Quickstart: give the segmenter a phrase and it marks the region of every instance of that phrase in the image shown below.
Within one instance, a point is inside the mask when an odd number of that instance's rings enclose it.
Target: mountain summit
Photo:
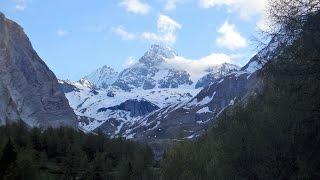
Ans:
[[[170,47],[162,45],[157,44],[153,44],[150,48],[144,55],[144,56],[139,59],[139,62],[146,65],[146,66],[150,67],[161,64],[161,63],[165,61],[165,59],[169,59],[174,57],[177,56],[177,53],[173,51]]]
[[[118,74],[113,68],[105,65],[105,66],[102,67],[96,70],[87,76],[84,77],[83,80],[87,80],[91,83],[95,85],[97,87],[101,88],[105,88],[110,85],[114,83],[116,81]]]
[[[169,66],[166,61],[166,59],[172,58],[178,55],[170,48],[165,46],[157,45],[152,45],[150,49],[141,57],[137,63],[124,70],[119,74],[118,78],[113,85],[119,87],[124,90],[129,91],[138,88],[145,89],[143,90],[158,88],[177,88],[182,85],[190,85],[193,83],[190,79],[190,75],[187,71],[183,70],[179,70]]]

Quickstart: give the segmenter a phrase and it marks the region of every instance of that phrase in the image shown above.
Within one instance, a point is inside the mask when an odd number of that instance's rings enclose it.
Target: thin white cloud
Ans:
[[[226,21],[225,22],[218,30],[218,32],[220,35],[216,41],[216,44],[219,46],[227,48],[231,50],[233,50],[246,47],[247,45],[247,40],[243,37],[241,35],[236,29],[234,25],[228,23],[230,22]]]
[[[161,14],[160,14],[157,21],[157,32],[150,32],[134,33],[126,31],[124,27],[122,26],[116,27],[118,28],[113,28],[113,31],[123,39],[121,40],[144,40],[171,45],[175,43],[177,38],[176,35],[177,30],[181,29],[182,27],[183,26],[168,16]]]
[[[209,55],[198,59],[191,59],[180,56],[176,56],[172,58],[168,59],[165,59],[166,63],[165,65],[169,67],[169,68],[173,68],[177,69],[184,70],[190,73],[191,79],[194,81],[202,77],[206,74],[208,69],[224,63],[231,63],[239,60],[239,55],[229,55],[221,53],[213,53]],[[123,68],[127,68],[137,63],[137,60],[132,57],[129,57],[124,63]]]
[[[127,68],[131,66],[137,62],[133,57],[129,57],[125,62],[123,66],[125,68]]]
[[[182,28],[182,25],[177,22],[168,16],[161,14],[160,15],[157,22],[157,26],[159,31],[162,32],[166,32],[164,33],[171,32],[175,32],[177,30]]]
[[[228,6],[234,3],[232,2],[235,0],[199,0],[199,3],[200,7],[208,9],[206,8],[216,7],[214,6],[228,5]]]
[[[118,27],[113,29],[114,32],[122,38],[122,40],[134,40],[136,39],[136,35],[125,30],[123,26],[118,26]]]
[[[17,11],[24,11],[27,7],[27,0],[12,0],[15,4],[14,10],[15,9]]]
[[[221,53],[213,53],[209,55],[196,60],[189,59],[179,56],[177,56],[171,59],[167,59],[166,62],[171,66],[180,69],[188,71],[190,73],[192,80],[194,80],[199,78],[203,76],[207,73],[206,70],[211,67],[225,63],[231,63],[232,61],[233,56],[231,56]]]
[[[66,30],[62,29],[58,29],[56,32],[56,33],[59,37],[63,37],[69,35],[70,32]]]
[[[142,33],[141,38],[147,40],[168,44],[174,44],[176,41],[176,31],[182,28],[182,25],[177,22],[168,16],[161,14],[160,14],[157,21],[157,27],[158,31],[157,33],[151,32],[146,32]]]
[[[228,11],[234,13],[234,12],[239,14],[243,19],[247,19],[254,15],[260,14],[264,14],[266,9],[267,1],[268,0],[199,0],[199,6],[206,9],[211,8],[222,6],[226,6],[228,7]]]
[[[146,40],[157,41],[158,41],[158,42],[163,40],[162,37],[155,33],[149,32],[145,32],[141,34],[141,38]]]
[[[141,38],[145,40],[151,41],[159,43],[170,44],[174,44],[176,41],[176,35],[172,33],[159,34],[155,33],[148,32],[144,32],[143,34],[142,32]]]
[[[119,3],[121,7],[122,6],[126,8],[125,9],[129,12],[137,14],[148,14],[150,12],[151,8],[151,6],[149,4],[141,2],[140,0],[123,0]]]
[[[166,0],[165,5],[165,9],[166,11],[170,11],[176,9],[177,4],[180,4],[185,2],[185,0]]]

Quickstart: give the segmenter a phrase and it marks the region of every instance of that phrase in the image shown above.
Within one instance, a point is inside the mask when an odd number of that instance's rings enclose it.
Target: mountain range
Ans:
[[[155,44],[140,58],[138,62],[123,70],[119,73],[109,66],[104,66],[100,68],[76,82],[68,81],[60,81],[62,86],[71,106],[75,111],[77,115],[87,120],[79,123],[85,131],[90,132],[99,129],[111,136],[125,136],[128,138],[134,138],[132,134],[127,135],[130,129],[152,113],[168,107],[174,105],[188,101],[199,93],[203,89],[228,74],[239,71],[241,67],[231,64],[226,63],[219,65],[209,66],[203,71],[204,76],[193,82],[190,71],[183,70],[179,67],[174,66],[167,61],[179,56],[169,47]]]
[[[194,139],[205,133],[207,128],[211,126],[222,111],[235,103],[253,95],[262,93],[263,83],[256,74],[275,53],[279,45],[275,40],[259,52],[243,67],[227,63],[207,67],[204,71],[202,77],[195,79],[189,72],[171,64],[170,60],[179,57],[171,48],[159,45],[152,45],[148,51],[134,64],[118,73],[112,67],[104,66],[76,82],[60,80],[60,83],[71,106],[79,118],[79,127],[86,132],[95,132],[99,131],[111,137],[119,136],[144,142],[162,145],[180,139]],[[155,152],[160,156],[164,152]]]
[[[7,19],[1,14],[0,31],[1,35],[0,44],[1,50],[0,54],[2,66],[1,76],[2,102],[1,124],[5,124],[8,119],[15,121],[22,119],[29,126],[45,127],[71,126],[87,133],[94,133],[99,131],[110,137],[122,137],[152,144],[163,144],[181,139],[194,139],[205,133],[207,128],[213,124],[215,120],[227,107],[232,106],[235,102],[244,100],[250,96],[261,93],[264,84],[256,74],[264,65],[270,59],[274,56],[279,46],[279,40],[272,40],[268,46],[255,55],[245,66],[241,67],[227,63],[209,66],[204,69],[201,77],[194,77],[191,72],[170,62],[182,57],[169,47],[155,44],[135,63],[119,72],[108,66],[104,66],[85,76],[78,81],[58,80],[41,59],[36,54],[22,28],[14,22]],[[160,156],[163,151],[155,152]]]

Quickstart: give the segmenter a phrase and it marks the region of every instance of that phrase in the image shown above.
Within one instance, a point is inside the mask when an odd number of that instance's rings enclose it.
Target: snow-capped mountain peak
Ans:
[[[139,59],[139,62],[148,66],[153,66],[158,65],[165,61],[166,58],[172,58],[178,55],[177,54],[177,53],[173,51],[170,47],[163,45],[153,44],[155,45],[151,45],[150,49],[144,54],[144,56]]]
[[[96,70],[90,74],[81,79],[82,82],[87,81],[88,81],[94,85],[95,86],[100,88],[104,88],[110,85],[116,81],[118,74],[113,68],[105,65],[100,68]]]
[[[118,87],[126,91],[130,91],[134,89],[141,89],[148,90],[148,89],[178,88],[183,85],[190,85],[193,83],[190,79],[190,74],[185,70],[177,69],[168,65],[166,59],[172,58],[178,55],[170,48],[166,46],[158,45],[152,45],[150,49],[141,57],[137,63],[125,69],[119,74],[118,78],[113,85]]]

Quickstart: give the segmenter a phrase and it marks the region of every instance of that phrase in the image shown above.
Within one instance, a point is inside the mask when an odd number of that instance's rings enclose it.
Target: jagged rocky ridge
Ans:
[[[4,124],[8,122],[21,120],[30,126],[35,126],[44,128],[51,127],[68,126],[76,128],[77,126],[76,117],[73,111],[70,107],[66,98],[63,92],[59,87],[57,79],[54,75],[33,49],[31,43],[21,27],[16,23],[5,18],[4,14],[0,13],[0,124]]]

